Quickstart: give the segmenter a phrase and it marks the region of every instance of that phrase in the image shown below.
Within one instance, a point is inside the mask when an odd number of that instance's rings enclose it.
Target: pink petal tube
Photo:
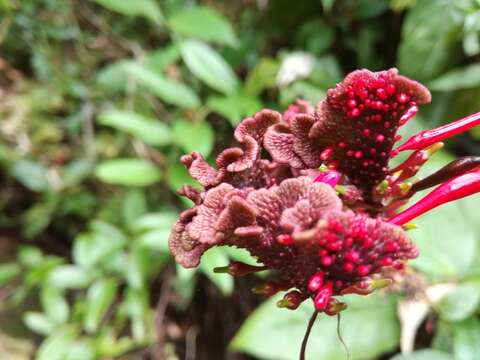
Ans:
[[[416,150],[425,148],[435,143],[469,130],[474,127],[480,125],[480,112],[479,112],[434,129],[422,131],[408,139],[406,142],[399,146],[396,150],[400,151],[411,150]]]
[[[480,169],[476,169],[476,170],[459,176],[444,183],[436,188],[430,193],[413,205],[395,216],[387,222],[398,225],[402,225],[430,210],[443,204],[449,202],[480,192]]]

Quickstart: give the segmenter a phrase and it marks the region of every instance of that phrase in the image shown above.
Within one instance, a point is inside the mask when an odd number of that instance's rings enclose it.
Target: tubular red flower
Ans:
[[[405,143],[396,148],[397,151],[416,150],[425,148],[435,143],[469,130],[474,127],[480,125],[480,112],[478,112],[443,126],[433,129],[422,131],[408,139]]]
[[[434,189],[432,192],[410,207],[388,220],[389,223],[397,225],[402,225],[423,214],[424,213],[445,203],[460,199],[467,196],[480,192],[480,169],[476,169],[476,170],[459,176],[453,179],[448,181]]]

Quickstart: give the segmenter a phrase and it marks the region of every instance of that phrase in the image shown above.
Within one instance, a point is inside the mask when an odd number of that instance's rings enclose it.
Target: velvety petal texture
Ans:
[[[416,247],[411,243],[402,227],[386,222],[384,217],[403,201],[404,180],[410,173],[394,177],[387,167],[394,143],[399,140],[396,131],[415,114],[418,105],[430,102],[430,93],[423,85],[399,75],[396,69],[374,73],[364,69],[351,73],[314,108],[304,101],[295,102],[283,114],[270,110],[263,110],[241,122],[234,131],[234,146],[221,151],[212,167],[199,153],[183,156],[181,160],[191,175],[204,189],[184,185],[178,192],[193,201],[194,207],[183,212],[174,227],[170,239],[170,248],[177,262],[186,267],[197,266],[203,253],[212,246],[226,245],[246,249],[255,257],[263,269],[273,270],[271,280],[261,290],[270,295],[281,290],[296,289],[286,294],[281,305],[292,309],[309,296],[317,309],[331,315],[343,308],[333,296],[354,292],[364,294],[373,291],[372,282],[388,270],[401,268],[404,262],[419,255]],[[258,269],[249,265],[243,268],[237,263],[230,273],[247,273]],[[393,186],[386,191],[384,182]]]

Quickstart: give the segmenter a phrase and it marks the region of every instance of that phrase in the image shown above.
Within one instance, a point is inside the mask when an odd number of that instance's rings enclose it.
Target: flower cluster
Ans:
[[[403,268],[405,262],[418,256],[417,249],[405,232],[411,219],[439,205],[480,191],[479,157],[466,157],[455,161],[425,179],[416,182],[410,181],[430,156],[442,146],[440,141],[479,124],[479,113],[440,128],[422,132],[394,150],[395,143],[400,140],[397,130],[416,114],[419,106],[430,101],[430,93],[423,85],[399,75],[396,69],[375,73],[364,69],[351,73],[314,108],[303,100],[291,105],[283,115],[271,110],[263,110],[240,123],[234,133],[236,145],[221,152],[216,159],[216,167],[211,167],[199,153],[184,156],[180,159],[203,188],[184,186],[179,192],[193,201],[196,206],[183,212],[172,230],[169,246],[177,262],[186,267],[197,267],[203,252],[214,246],[224,245],[247,249],[258,261],[258,267],[237,262],[215,270],[238,276],[258,271],[271,270],[271,280],[253,290],[269,295],[288,290],[278,306],[296,309],[302,301],[311,297],[317,310],[332,315],[346,308],[335,296],[351,293],[367,294],[390,283],[386,273]],[[415,192],[436,185],[440,185],[418,203],[400,213],[398,211]],[[406,161],[394,168],[389,168],[389,161],[399,151],[414,150]]]

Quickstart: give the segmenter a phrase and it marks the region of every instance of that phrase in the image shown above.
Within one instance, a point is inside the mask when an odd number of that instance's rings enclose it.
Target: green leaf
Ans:
[[[93,168],[93,164],[89,161],[84,159],[79,159],[71,162],[63,168],[63,173],[62,178],[64,185],[68,186],[72,186],[77,185],[91,174]]]
[[[65,359],[66,360],[93,360],[97,359],[95,350],[94,343],[85,339],[80,339],[75,341],[70,347],[69,351]]]
[[[453,69],[430,82],[428,85],[429,89],[433,90],[442,91],[450,91],[462,89],[474,88],[480,85],[480,64],[472,64],[459,68]]]
[[[275,306],[278,296],[266,301],[249,316],[235,336],[231,345],[232,350],[241,351],[260,358],[280,360],[297,360],[303,336],[313,309],[311,302],[307,300],[295,311],[280,309]],[[367,297],[353,296],[342,297],[348,304],[348,308],[341,316],[341,332],[353,360],[358,359],[372,359],[383,353],[393,350],[397,347],[399,339],[399,326],[396,316],[396,302],[394,296],[371,295]],[[307,359],[345,360],[346,356],[345,351],[338,338],[336,329],[337,323],[337,318],[320,315],[313,328],[307,350]]]
[[[34,267],[39,265],[43,262],[44,258],[44,257],[41,250],[33,246],[24,245],[19,248],[18,255],[18,261],[24,266],[30,268],[30,267]]]
[[[139,186],[139,187],[151,185],[157,182],[161,179],[161,172],[154,164],[147,160],[132,158],[124,158],[104,161],[96,166],[95,171],[96,176],[105,183],[116,185],[133,186]]]
[[[79,330],[73,327],[64,327],[57,330],[48,337],[41,345],[36,355],[36,360],[64,360],[67,356],[73,344],[75,339],[79,335]]]
[[[50,185],[47,176],[47,171],[40,163],[33,161],[23,159],[14,163],[13,167],[11,171],[12,175],[21,183],[30,190],[40,192],[46,191],[50,189]]]
[[[157,72],[148,68],[147,66],[139,63],[130,63],[125,65],[125,69],[129,75],[133,77],[139,84],[160,98],[160,99],[169,104],[187,108],[196,107],[200,105],[200,101],[196,93],[189,87],[183,83],[169,79]]]
[[[102,279],[92,284],[87,292],[86,299],[86,304],[85,315],[83,323],[84,329],[89,333],[95,333],[98,329],[101,322],[107,311],[115,298],[117,287],[117,285],[115,281],[108,279]]]
[[[214,132],[210,124],[206,121],[199,121],[191,122],[181,119],[175,119],[172,125],[172,130],[173,142],[180,146],[185,152],[190,153],[194,151],[199,152],[206,157],[209,155],[213,147],[214,141]]]
[[[44,312],[53,323],[57,325],[67,322],[69,315],[70,311],[69,306],[64,296],[63,291],[55,287],[46,285],[42,287],[40,294],[40,299]]]
[[[267,88],[272,87],[276,85],[276,76],[280,66],[279,62],[277,60],[267,57],[265,57],[260,59],[260,60],[255,66],[249,73],[246,79],[244,88],[247,95],[257,96],[261,94],[261,92]]]
[[[179,48],[177,44],[170,44],[159,48],[153,51],[147,55],[146,62],[151,69],[158,72],[162,72],[170,65],[177,61],[180,57],[180,53]]]
[[[127,242],[125,235],[117,228],[109,223],[98,221],[93,221],[90,226],[91,230],[89,232],[80,234],[75,238],[73,246],[73,259],[76,264],[86,269],[92,269],[123,248]]]
[[[166,125],[153,118],[149,118],[137,113],[117,110],[110,110],[99,115],[98,120],[100,124],[112,127],[125,132],[141,140],[149,145],[158,146],[167,145],[170,141],[170,130]]]
[[[140,245],[151,250],[169,253],[168,240],[171,232],[171,228],[165,228],[149,231],[139,236],[138,239]]]
[[[421,81],[429,80],[437,76],[457,60],[461,52],[456,50],[461,33],[464,17],[461,9],[455,5],[455,1],[445,0],[437,0],[435,1],[417,1],[414,7],[408,11],[402,29],[402,39],[399,50],[398,61],[401,73]]]
[[[230,95],[225,97],[213,96],[209,97],[207,101],[207,106],[213,110],[227,118],[233,126],[237,125],[244,117],[253,115],[256,112],[262,108],[262,103],[257,98],[239,93],[239,94]]]
[[[471,219],[469,208],[475,208],[479,206],[479,199],[472,197],[443,205],[416,219],[418,229],[412,230],[409,235],[420,250],[421,256],[411,262],[413,266],[423,272],[434,282],[456,279],[465,275],[469,272],[477,256],[478,247],[477,236],[475,229],[476,220]],[[422,168],[420,176],[431,173],[453,160],[452,156],[445,152],[438,152]],[[426,194],[423,192],[412,199],[411,204]],[[458,246],[458,239],[461,239],[462,246]]]
[[[131,189],[126,195],[123,201],[122,211],[124,220],[126,224],[131,228],[138,218],[143,215],[147,212],[147,205],[145,196],[144,192],[140,189]]]
[[[3,263],[5,264],[0,264],[0,286],[2,286],[6,284],[20,274],[21,270],[20,266],[16,263]]]
[[[60,198],[51,192],[45,201],[38,201],[23,214],[24,222],[22,232],[26,238],[31,238],[45,230],[50,223],[50,222],[59,202]]]
[[[238,46],[238,40],[229,21],[224,17],[211,8],[204,6],[195,6],[193,7],[185,8],[176,13],[168,19],[168,22],[173,31],[202,40],[215,42],[232,46]]]
[[[477,318],[473,317],[463,322],[454,324],[453,327],[453,334],[454,340],[453,344],[455,360],[476,360],[480,359],[480,322]]]
[[[443,297],[439,304],[438,310],[442,318],[449,321],[460,321],[465,319],[472,315],[476,311],[480,301],[480,282],[466,282],[461,284]]]
[[[214,268],[228,265],[230,261],[227,254],[223,248],[215,247],[210,249],[203,254],[201,263],[198,269],[205,274],[221,291],[225,295],[230,295],[233,290],[233,277],[228,274],[222,274],[214,273]]]
[[[27,311],[23,316],[23,321],[27,327],[29,329],[34,332],[42,335],[47,336],[55,330],[55,325],[45,314],[37,312]]]
[[[180,49],[183,60],[191,72],[201,80],[211,87],[225,94],[231,94],[236,92],[238,88],[238,80],[230,65],[212,48],[208,45],[200,41],[194,40],[185,40],[180,45]]]
[[[166,211],[155,213],[149,213],[141,216],[137,218],[133,226],[136,231],[152,230],[163,229],[170,229],[173,224],[175,223],[178,218],[178,213],[174,212]]]
[[[163,17],[162,12],[154,0],[137,0],[133,1],[129,0],[93,0],[97,3],[101,5],[110,10],[129,16],[138,16],[146,18],[158,24],[162,23]]]
[[[436,350],[431,349],[428,349],[424,350],[420,350],[413,353],[409,355],[397,355],[391,358],[391,360],[454,360],[452,356],[449,354]]]
[[[85,288],[90,283],[91,279],[87,272],[83,269],[79,267],[72,265],[62,265],[54,269],[49,273],[48,280],[49,284],[60,289],[78,289]]]
[[[466,55],[470,56],[474,56],[480,54],[480,10],[466,14],[464,25],[464,30],[463,47]]]
[[[102,88],[113,91],[125,91],[128,79],[127,73],[129,65],[136,63],[131,60],[120,60],[109,64],[105,66],[98,71],[96,75],[96,81]]]

